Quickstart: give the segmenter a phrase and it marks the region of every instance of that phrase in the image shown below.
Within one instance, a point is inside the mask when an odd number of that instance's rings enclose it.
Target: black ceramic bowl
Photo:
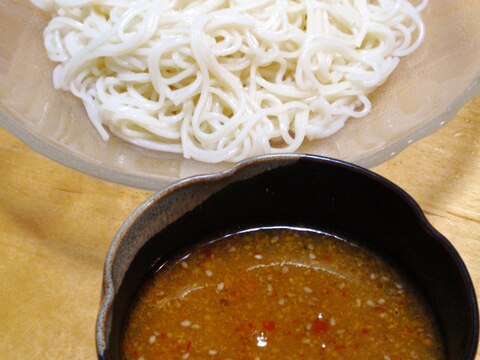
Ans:
[[[439,324],[449,360],[474,360],[478,341],[478,307],[471,279],[461,258],[449,241],[431,226],[414,200],[398,187],[378,175],[353,165],[331,159],[302,155],[275,155],[262,157],[242,162],[230,170],[219,174],[195,177],[178,182],[151,197],[130,216],[118,232],[108,252],[105,266],[101,308],[98,316],[96,332],[98,358],[103,359],[119,359],[123,326],[130,306],[137,292],[159,262],[163,262],[181,249],[203,240],[251,228],[266,226],[293,226],[323,231],[358,243],[376,252],[391,262],[414,282],[432,308]]]

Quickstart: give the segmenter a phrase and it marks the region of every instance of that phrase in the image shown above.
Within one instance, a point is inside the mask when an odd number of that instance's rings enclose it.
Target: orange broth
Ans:
[[[161,268],[141,291],[128,320],[123,342],[123,355],[125,359],[253,359],[379,359],[383,360],[426,359],[443,359],[444,355],[439,334],[429,310],[415,290],[398,272],[372,253],[347,242],[322,234],[306,231],[282,229],[265,229],[237,234],[207,244],[199,245],[180,259]]]

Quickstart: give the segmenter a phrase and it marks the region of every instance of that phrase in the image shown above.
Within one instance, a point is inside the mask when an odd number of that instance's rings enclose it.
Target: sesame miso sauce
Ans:
[[[123,343],[123,359],[224,359],[379,359],[383,360],[426,359],[444,359],[440,337],[430,312],[415,290],[403,277],[381,259],[368,251],[336,238],[315,232],[286,229],[264,229],[232,235],[211,243],[199,245],[177,261],[164,265],[142,289],[132,309],[125,331]]]

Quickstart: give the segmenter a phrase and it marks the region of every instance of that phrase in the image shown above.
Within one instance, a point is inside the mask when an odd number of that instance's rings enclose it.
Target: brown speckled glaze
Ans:
[[[434,310],[442,330],[449,360],[474,360],[478,341],[478,309],[472,282],[463,262],[451,244],[429,224],[419,207],[404,191],[385,179],[365,169],[340,161],[314,156],[297,154],[293,155],[270,155],[247,160],[227,171],[217,174],[193,177],[178,182],[155,194],[134,211],[118,231],[107,254],[105,264],[101,304],[96,327],[97,354],[99,359],[118,359],[122,323],[135,293],[160,259],[165,259],[186,245],[203,240],[210,235],[253,227],[273,225],[299,226],[321,230],[361,243],[377,252],[406,272],[422,292]]]

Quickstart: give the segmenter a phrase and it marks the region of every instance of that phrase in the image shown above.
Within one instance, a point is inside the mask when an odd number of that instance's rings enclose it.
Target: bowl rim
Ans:
[[[436,243],[444,249],[452,259],[462,278],[463,286],[467,291],[473,327],[471,337],[468,341],[471,346],[466,360],[473,360],[477,351],[479,340],[479,308],[474,285],[467,268],[459,253],[450,241],[433,227],[418,204],[407,192],[391,181],[380,175],[358,165],[335,159],[321,156],[306,154],[269,154],[247,159],[224,171],[206,175],[198,175],[183,179],[172,184],[164,189],[153,194],[142,203],[128,216],[115,235],[108,249],[104,265],[100,306],[97,317],[95,334],[97,355],[98,359],[105,359],[105,353],[107,341],[106,322],[111,311],[115,295],[115,290],[113,282],[113,265],[117,252],[134,223],[158,201],[181,188],[204,182],[220,182],[228,179],[246,168],[258,163],[279,161],[283,164],[292,164],[300,160],[307,160],[322,164],[327,164],[336,166],[366,177],[381,186],[394,193],[406,204],[416,217],[422,229],[432,237],[436,239]]]
[[[26,126],[20,125],[0,111],[0,125],[36,152],[64,166],[100,179],[110,182],[151,191],[158,191],[176,181],[181,181],[181,179],[166,176],[162,178],[158,175],[134,173],[90,160],[36,133],[32,126]],[[363,167],[371,168],[389,160],[397,155],[410,145],[430,135],[452,120],[460,108],[480,92],[480,70],[474,77],[464,91],[452,101],[445,111],[428,123],[418,128],[413,128],[396,141],[373,152],[364,154],[356,159],[345,159],[340,161],[349,161]],[[229,169],[235,168],[234,163]]]

